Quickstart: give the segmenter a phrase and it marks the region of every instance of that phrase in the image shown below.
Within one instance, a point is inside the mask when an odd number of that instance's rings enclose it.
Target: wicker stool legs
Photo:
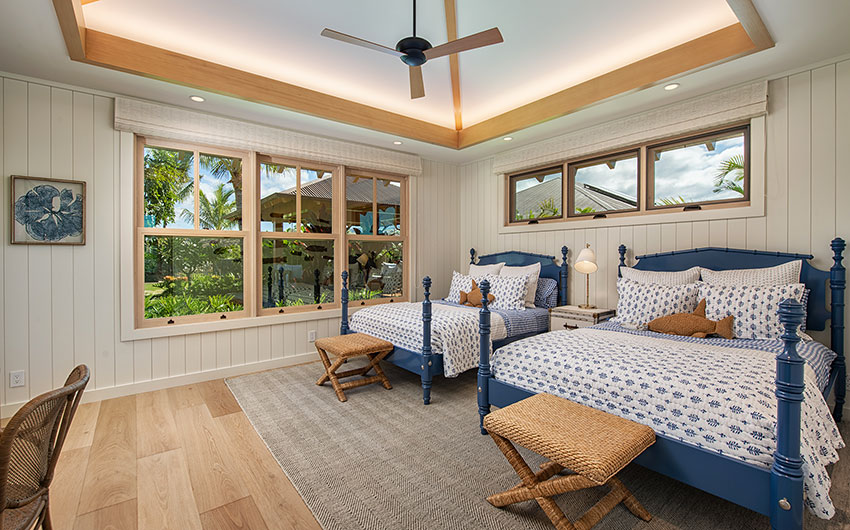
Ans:
[[[334,362],[330,362],[327,352],[317,346],[318,353],[325,368],[325,372],[315,383],[320,386],[326,382],[330,381],[340,402],[348,401],[343,391],[345,390],[375,383],[381,383],[387,389],[392,389],[391,384],[378,363],[389,354],[391,350],[367,354],[370,363],[364,367],[340,372],[336,372],[347,359],[341,356],[336,358]],[[354,381],[340,382],[339,379],[360,375],[365,377]],[[367,373],[374,369],[377,374],[366,378]]]
[[[543,465],[538,473],[533,472],[509,440],[490,432],[492,438],[522,480],[520,484],[504,492],[495,494],[487,498],[488,502],[497,507],[503,507],[513,503],[535,499],[558,530],[588,530],[598,523],[602,518],[621,502],[635,515],[645,521],[651,520],[651,516],[640,504],[616,476],[608,480],[607,484],[612,490],[573,524],[551,498],[555,495],[601,485],[582,476],[574,474],[552,478],[565,468],[551,461]]]

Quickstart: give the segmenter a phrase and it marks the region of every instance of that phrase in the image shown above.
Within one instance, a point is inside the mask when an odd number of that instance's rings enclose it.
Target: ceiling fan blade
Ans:
[[[411,99],[417,99],[425,96],[423,77],[421,69],[421,66],[409,66],[410,87]]]
[[[424,53],[428,60],[469,50],[486,46],[503,42],[503,38],[498,28],[493,28],[443,44],[427,50]]]
[[[367,48],[392,55],[400,58],[404,54],[394,49],[375,43],[339,32],[331,29],[325,28],[321,33],[322,36]]]

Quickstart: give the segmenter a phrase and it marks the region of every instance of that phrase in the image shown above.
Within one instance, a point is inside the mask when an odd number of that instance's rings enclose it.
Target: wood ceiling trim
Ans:
[[[98,0],[52,0],[70,57],[74,60],[278,107],[331,120],[455,149],[461,149],[565,115],[615,96],[648,87],[675,76],[709,67],[772,47],[774,42],[751,0],[726,0],[740,22],[587,81],[466,128],[462,127],[458,56],[449,56],[456,130],[196,58],[86,28],[81,5]],[[445,0],[448,39],[457,37],[456,0]]]
[[[459,133],[458,149],[462,149],[495,138],[568,114],[618,95],[624,94],[648,87],[675,76],[701,69],[759,51],[742,26],[738,23],[698,38],[579,84],[463,129]]]
[[[458,54],[449,55],[450,69],[455,127],[459,131],[463,128],[462,121],[462,115],[461,98],[459,72],[459,62]],[[446,18],[447,32],[447,41],[457,40],[457,13],[455,0],[444,0]]]
[[[77,61],[83,60],[85,56],[86,29],[80,0],[53,0],[54,7],[60,27],[70,58]]]

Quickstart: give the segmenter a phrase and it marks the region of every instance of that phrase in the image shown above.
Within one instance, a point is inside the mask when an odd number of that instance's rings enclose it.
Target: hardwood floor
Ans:
[[[55,528],[79,530],[143,530],[147,529],[204,530],[231,530],[320,529],[319,525],[249,422],[223,381],[218,380],[81,405],[70,430],[51,488],[51,513]]]

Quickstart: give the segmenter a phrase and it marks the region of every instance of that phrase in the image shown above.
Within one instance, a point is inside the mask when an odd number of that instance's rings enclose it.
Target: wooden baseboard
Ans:
[[[291,356],[213,370],[198,372],[171,377],[85,391],[82,399],[82,403],[104,400],[195,383],[251,373],[309,362],[318,360],[315,351]],[[0,408],[0,418],[8,418],[15,414],[26,402],[17,402],[15,403],[3,404]],[[320,368],[317,376],[321,374]]]

